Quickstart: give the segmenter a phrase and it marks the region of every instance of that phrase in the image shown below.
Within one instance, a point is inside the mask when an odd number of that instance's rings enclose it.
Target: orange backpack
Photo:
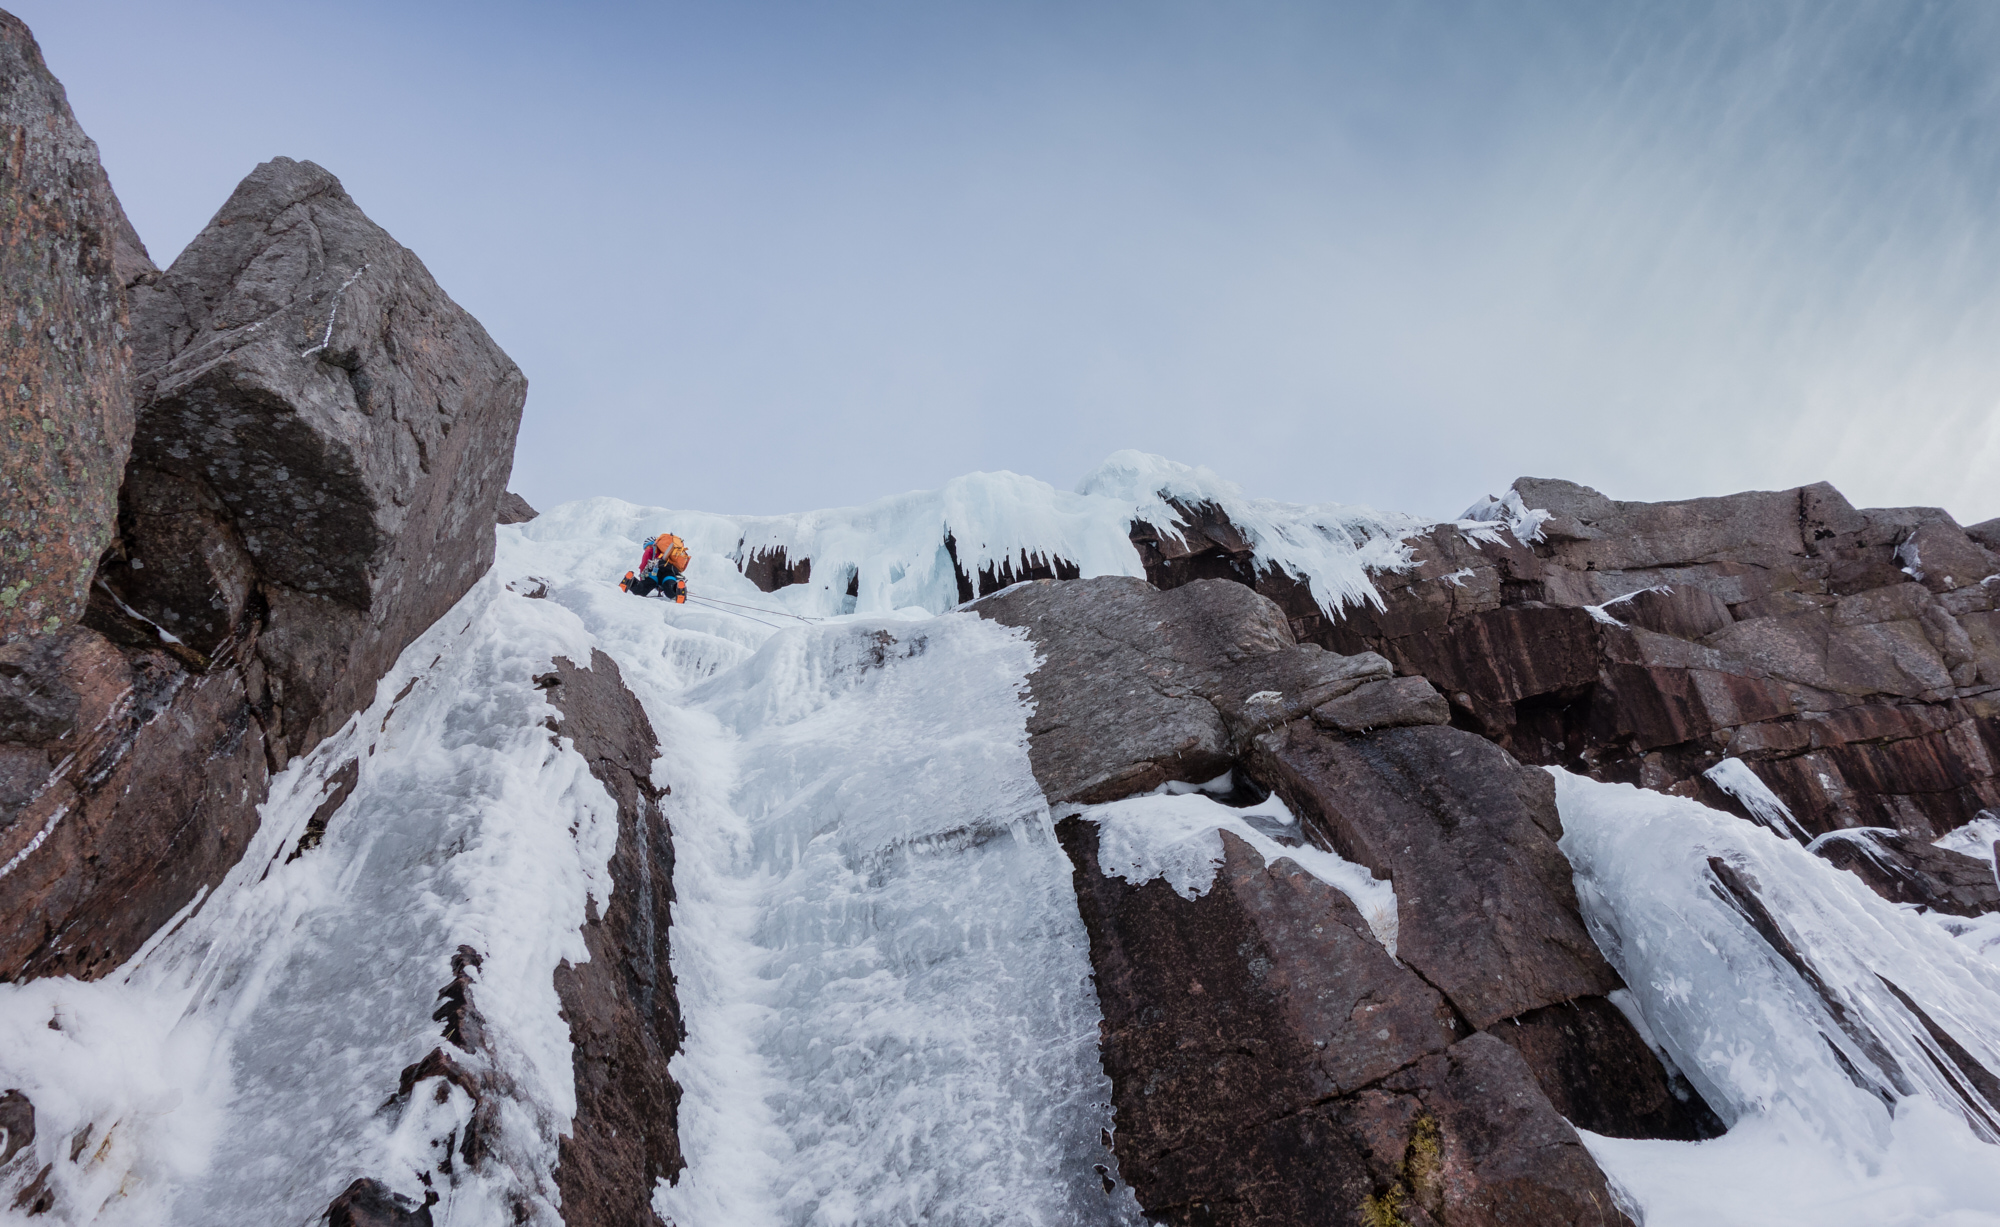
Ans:
[[[664,558],[668,566],[677,572],[684,572],[690,560],[690,556],[683,541],[677,536],[669,533],[663,533],[657,537],[654,543],[656,555]]]

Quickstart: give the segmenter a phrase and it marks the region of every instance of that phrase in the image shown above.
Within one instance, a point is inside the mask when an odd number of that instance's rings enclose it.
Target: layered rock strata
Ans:
[[[1490,739],[1520,759],[1683,795],[1751,817],[1744,801],[1709,775],[1727,757],[1744,761],[1809,837],[1850,828],[1888,828],[1926,844],[2000,803],[2000,563],[1990,522],[1968,532],[1937,508],[1856,509],[1829,485],[1655,504],[1620,502],[1569,482],[1522,478],[1512,490],[1529,519],[1520,523],[1526,542],[1497,522],[1478,539],[1447,523],[1413,539],[1414,566],[1374,576],[1382,601],[1325,617],[1300,581],[1256,562],[1253,548],[1215,507],[1183,507],[1182,540],[1141,524],[1132,533],[1154,583],[1166,588],[1213,575],[1249,585],[1281,604],[1296,635],[1336,651],[1380,653],[1400,674],[1426,679],[1448,700],[1451,723]]]
[[[72,356],[96,354],[36,399],[69,430],[103,437],[92,480],[123,467],[113,539],[100,562],[80,624],[0,648],[0,979],[105,973],[234,864],[254,830],[268,777],[371,702],[377,677],[491,565],[496,510],[508,473],[526,384],[512,363],[432,281],[418,260],[367,219],[327,172],[281,158],[258,168],[164,275],[143,267],[130,284],[136,401],[126,398],[119,362],[126,286],[101,261],[88,266],[111,306],[92,307],[103,326],[91,345],[62,333]],[[43,216],[15,183],[15,221],[42,226],[49,250],[76,244],[73,220]],[[86,491],[73,491],[80,516],[96,505]],[[134,239],[125,260],[143,261]]]
[[[1031,678],[1030,765],[1060,814],[1105,1016],[1103,1058],[1114,1085],[1118,1165],[1149,1213],[1171,1223],[1220,1223],[1487,1222],[1526,1212],[1537,1222],[1622,1223],[1601,1175],[1551,1101],[1557,1097],[1591,1127],[1623,1136],[1707,1137],[1719,1124],[1664,1069],[1605,996],[1621,985],[1584,932],[1566,866],[1549,778],[1473,734],[1443,726],[1445,704],[1422,679],[1392,679],[1387,661],[1294,643],[1282,610],[1239,583],[1194,582],[1164,593],[1134,579],[1020,585],[972,606],[978,613],[1027,630],[1045,659]],[[1214,885],[1190,900],[1159,879],[1133,885],[1103,873],[1090,805],[1234,770],[1251,793],[1277,788],[1302,821],[1304,836],[1396,883],[1397,956],[1386,951],[1348,898],[1285,858],[1270,863],[1227,833]],[[1556,1010],[1590,1021],[1564,1028]]]

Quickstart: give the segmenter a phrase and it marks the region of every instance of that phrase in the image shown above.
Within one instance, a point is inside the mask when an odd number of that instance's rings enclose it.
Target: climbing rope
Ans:
[[[732,609],[718,608],[726,602],[716,602],[711,599],[689,595],[688,602],[715,607],[717,611],[765,626],[775,630],[785,629],[782,625],[766,621]],[[765,610],[760,612],[777,612]]]
[[[708,597],[701,597],[690,594],[689,599],[693,601],[700,601],[704,603],[767,614],[792,618],[803,622],[812,623],[823,621],[823,618],[805,616],[781,610],[773,610],[762,607],[750,606]]]

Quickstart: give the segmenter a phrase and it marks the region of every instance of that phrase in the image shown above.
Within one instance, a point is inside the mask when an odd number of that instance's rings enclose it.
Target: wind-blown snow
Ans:
[[[1926,917],[1882,900],[1857,879],[1773,831],[1680,798],[1552,771],[1580,904],[1591,933],[1626,983],[1650,1034],[1732,1129],[1724,1139],[1698,1144],[1585,1138],[1611,1178],[1643,1207],[1648,1227],[1734,1222],[1811,1224],[1828,1227],[1896,1222],[2000,1223],[2000,1165],[1993,1162],[1995,1104],[1951,1049],[1989,1068],[2000,1068],[2000,968]],[[1712,857],[1748,885],[1800,960],[1796,965],[1773,950],[1754,918],[1732,903],[1710,863]]]
[[[1079,816],[1095,823],[1099,832],[1098,862],[1103,873],[1137,885],[1159,878],[1187,899],[1207,894],[1225,857],[1220,833],[1226,831],[1250,844],[1267,863],[1286,858],[1346,895],[1356,906],[1373,933],[1393,957],[1396,951],[1397,907],[1393,884],[1361,866],[1309,843],[1280,842],[1270,834],[1273,829],[1299,839],[1297,818],[1275,793],[1256,805],[1237,809],[1222,804],[1199,789],[1168,784],[1155,792],[1077,810]],[[1226,789],[1228,775],[1210,783]]]
[[[1483,540],[1496,538],[1495,528],[1505,526],[1522,544],[1542,540],[1542,526],[1553,517],[1547,510],[1527,508],[1518,490],[1511,487],[1503,497],[1486,496],[1466,509],[1459,517],[1462,530],[1475,539]]]

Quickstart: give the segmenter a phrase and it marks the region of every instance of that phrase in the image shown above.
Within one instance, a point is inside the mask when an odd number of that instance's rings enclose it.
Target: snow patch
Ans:
[[[1159,878],[1188,900],[1208,893],[1225,855],[1220,835],[1224,830],[1250,844],[1267,863],[1286,858],[1350,898],[1376,938],[1392,956],[1396,953],[1397,905],[1392,882],[1375,878],[1368,869],[1310,844],[1280,843],[1267,828],[1298,832],[1297,820],[1275,793],[1253,807],[1227,807],[1199,790],[1179,790],[1170,785],[1155,792],[1078,810],[1078,815],[1096,824],[1099,834],[1098,860],[1103,873],[1136,885]]]
[[[1981,811],[1978,817],[1934,841],[1934,846],[1990,862],[1995,859],[1995,843],[2000,840],[2000,816],[1987,811]]]
[[[1489,495],[1470,506],[1458,516],[1459,528],[1469,538],[1482,543],[1493,543],[1499,540],[1497,529],[1504,527],[1523,545],[1542,540],[1542,526],[1554,516],[1546,510],[1527,508],[1518,490],[1510,487],[1504,496],[1497,498]]]

